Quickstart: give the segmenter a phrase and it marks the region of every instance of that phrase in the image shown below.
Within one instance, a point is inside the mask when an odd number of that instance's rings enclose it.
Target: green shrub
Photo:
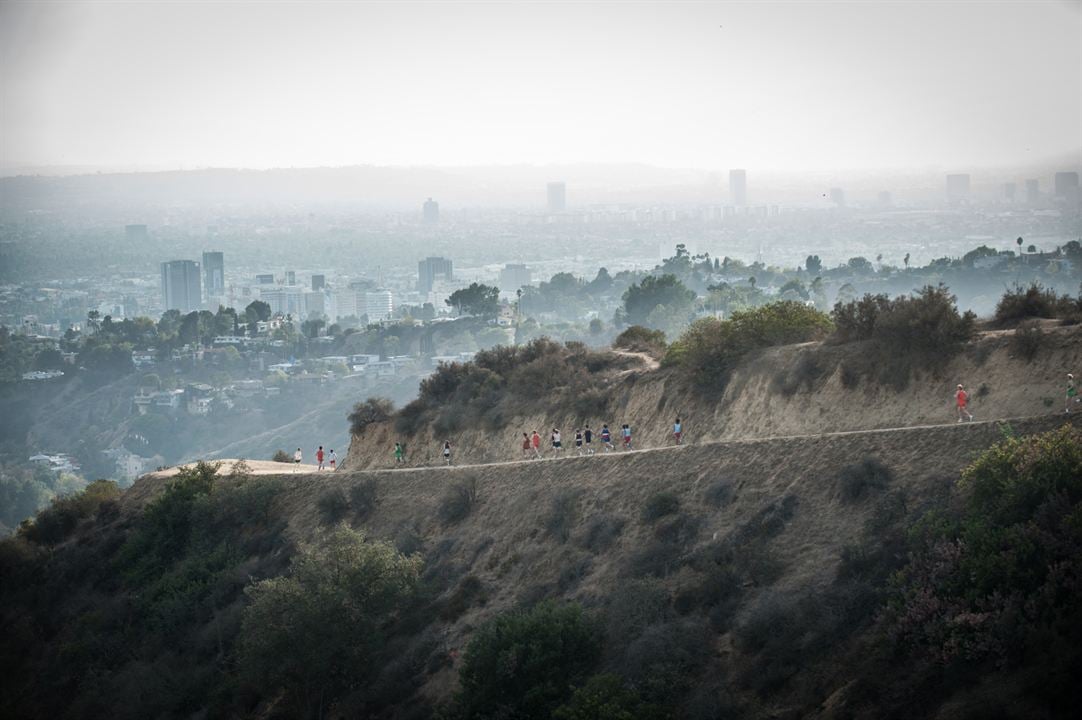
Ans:
[[[288,453],[281,449],[275,451],[272,457],[272,461],[282,463],[288,463],[292,462],[292,457]]]
[[[548,720],[555,709],[569,699],[576,685],[580,685],[599,661],[601,650],[601,634],[595,623],[587,618],[579,606],[545,601],[528,610],[513,611],[499,616],[476,631],[465,651],[459,676],[460,688],[455,697],[455,709],[462,718],[512,717],[527,720]]]
[[[644,703],[638,693],[627,687],[619,676],[612,674],[602,674],[590,677],[583,686],[575,690],[568,702],[557,708],[552,716],[553,720],[660,720],[667,716],[660,707]]]
[[[19,529],[19,534],[30,542],[42,545],[56,545],[68,537],[80,520],[96,515],[105,506],[111,507],[120,494],[119,488],[115,482],[106,480],[99,480],[89,483],[83,491],[72,495],[57,497],[31,521],[24,523]]]
[[[349,500],[342,488],[336,486],[324,490],[320,495],[317,501],[317,506],[322,523],[330,525],[336,524],[349,513]]]
[[[642,511],[641,517],[644,522],[651,523],[662,517],[672,514],[678,511],[680,506],[680,502],[678,496],[671,492],[663,491],[651,495],[647,500]]]
[[[440,613],[441,619],[448,621],[456,620],[474,605],[483,605],[487,600],[487,595],[483,584],[479,578],[471,574],[461,579],[455,589],[443,604]]]
[[[1045,335],[1038,321],[1021,322],[1012,333],[1010,346],[1012,356],[1020,358],[1031,363],[1036,357],[1045,343]]]
[[[731,481],[724,479],[720,479],[711,484],[704,492],[704,502],[713,507],[719,509],[729,504],[732,500],[734,495]]]
[[[351,487],[349,491],[349,500],[351,508],[358,519],[364,520],[379,506],[378,482],[373,478],[368,478]]]
[[[885,489],[893,481],[893,474],[891,470],[876,458],[868,456],[858,463],[848,465],[842,468],[838,476],[838,485],[841,498],[847,502],[856,502],[875,492]]]
[[[1037,281],[1025,288],[1018,285],[1004,293],[997,304],[994,317],[997,324],[1001,326],[1008,326],[1028,319],[1041,318],[1049,319],[1065,317],[1076,311],[1076,304],[1069,296],[1057,294],[1054,290],[1045,288]]]
[[[578,492],[564,489],[557,492],[553,499],[548,513],[544,519],[544,526],[547,533],[561,542],[567,542],[578,520]]]
[[[651,329],[638,325],[632,325],[617,336],[613,343],[613,347],[634,352],[643,352],[658,356],[662,355],[666,348],[666,340],[664,331]]]
[[[248,681],[266,695],[276,695],[284,690],[296,716],[309,716],[329,706],[346,690],[374,673],[373,658],[385,642],[384,629],[415,592],[421,563],[420,557],[404,557],[384,542],[366,542],[365,536],[342,525],[319,536],[315,544],[303,546],[292,561],[288,575],[261,581],[246,588],[252,603],[244,610],[239,642],[240,667]]]
[[[444,495],[440,502],[438,513],[441,520],[446,524],[451,524],[459,522],[467,517],[472,511],[477,495],[476,479],[470,478],[469,480],[455,483]]]
[[[617,669],[630,683],[645,701],[669,707],[688,690],[708,658],[711,650],[710,633],[700,619],[682,619],[669,621],[649,626],[630,643],[617,664]]]
[[[578,541],[581,546],[595,553],[600,553],[609,549],[623,531],[627,521],[622,518],[609,515],[593,515],[585,524]]]
[[[670,349],[665,364],[679,366],[695,383],[723,390],[735,366],[751,352],[767,347],[804,342],[824,337],[833,327],[829,317],[815,309],[793,301],[779,301],[754,309],[734,312],[728,321],[709,317],[697,320]]]
[[[392,417],[394,410],[392,402],[385,398],[371,397],[363,402],[356,404],[348,416],[351,434],[355,436],[360,436],[369,425],[385,422]]]

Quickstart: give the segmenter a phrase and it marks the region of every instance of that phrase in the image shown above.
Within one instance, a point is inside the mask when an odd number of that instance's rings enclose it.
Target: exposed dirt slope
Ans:
[[[642,363],[640,371],[619,371],[612,399],[610,417],[576,418],[569,408],[556,406],[505,418],[504,430],[466,429],[446,438],[425,427],[414,436],[403,436],[389,423],[369,427],[362,437],[353,437],[344,466],[352,470],[392,467],[394,442],[404,442],[410,467],[439,464],[443,440],[452,441],[456,463],[482,463],[508,461],[521,457],[521,432],[539,431],[546,451],[551,428],[561,428],[565,453],[573,452],[574,429],[588,423],[596,432],[607,421],[615,436],[623,422],[631,424],[638,449],[671,445],[671,425],[677,414],[682,417],[687,442],[811,434],[944,423],[953,419],[953,395],[956,383],[964,383],[971,393],[971,408],[978,420],[1062,413],[1066,372],[1082,373],[1082,327],[1047,328],[1043,347],[1031,362],[1013,356],[1011,334],[1000,331],[986,333],[938,373],[919,373],[900,391],[865,378],[849,389],[843,382],[843,365],[862,361],[862,348],[856,345],[828,346],[819,343],[773,348],[749,360],[735,372],[723,395],[717,396],[685,385],[672,372]],[[804,355],[814,356],[821,374],[799,387],[795,381]],[[794,392],[783,391],[787,383]]]
[[[396,539],[412,537],[426,557],[426,571],[445,580],[449,589],[466,574],[479,579],[488,600],[441,627],[443,653],[463,647],[476,625],[517,603],[552,596],[578,600],[589,606],[604,606],[623,591],[630,578],[642,576],[643,552],[657,546],[658,526],[641,518],[648,499],[663,490],[679,497],[679,516],[690,530],[660,575],[673,594],[694,581],[685,559],[713,544],[739,538],[759,538],[782,570],[768,592],[812,593],[833,583],[843,546],[857,540],[877,498],[857,503],[843,501],[839,491],[839,470],[866,457],[877,457],[894,472],[892,492],[901,492],[909,509],[948,502],[961,467],[1004,435],[1004,425],[986,422],[802,437],[692,444],[680,447],[549,461],[387,471],[283,474],[289,485],[281,499],[293,540],[308,540],[320,525],[319,498],[327,491],[375,483],[378,509],[363,521],[353,519],[373,537]],[[458,522],[441,522],[439,512],[450,489],[462,484],[474,487],[475,498],[470,515]],[[723,677],[739,672],[727,630],[713,637],[712,671]],[[132,511],[155,496],[169,480],[148,475],[125,494],[123,502]],[[445,698],[454,686],[457,668],[452,664],[428,676],[421,692],[431,698]],[[1079,419],[1047,416],[1014,420],[1009,426],[1019,434],[1044,431]],[[609,547],[600,547],[589,534],[602,519],[624,524]],[[743,588],[737,621],[767,588],[756,586]],[[821,677],[823,701],[839,688],[842,680]],[[559,507],[572,508],[563,530],[553,530]],[[721,504],[707,501],[722,486],[728,486],[728,496]]]

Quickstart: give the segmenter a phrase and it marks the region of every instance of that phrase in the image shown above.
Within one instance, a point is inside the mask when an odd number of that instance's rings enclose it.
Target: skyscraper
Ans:
[[[563,212],[566,208],[566,184],[563,182],[550,182],[547,186],[547,206],[550,213]]]
[[[365,292],[365,311],[368,317],[369,322],[378,322],[390,319],[393,315],[393,302],[392,293],[388,290],[379,289],[373,292]]]
[[[1079,174],[1076,172],[1057,172],[1054,177],[1054,190],[1056,197],[1062,198],[1073,199],[1078,198],[1079,188]]]
[[[326,288],[325,275],[321,274],[313,274],[311,277],[311,287],[312,291],[318,291]]]
[[[429,197],[423,205],[423,218],[426,223],[436,223],[439,219],[439,204],[430,197]]]
[[[1025,181],[1026,195],[1026,199],[1027,203],[1033,204],[1038,202],[1040,198],[1040,192],[1039,179],[1028,179]]]
[[[948,201],[956,202],[968,199],[970,188],[970,174],[948,174],[946,177],[946,193]]]
[[[441,257],[430,257],[418,262],[418,277],[417,290],[423,294],[430,292],[436,279],[441,279],[449,281],[453,280],[453,265],[451,260]]]
[[[285,284],[289,286],[296,285],[296,275],[295,271],[291,270],[287,270],[285,273]]]
[[[729,171],[729,189],[730,199],[733,205],[739,207],[746,206],[747,202],[747,187],[746,170],[742,169],[734,169]]]
[[[224,274],[224,256],[222,252],[218,251],[205,252],[202,255],[203,285],[207,298],[216,298],[225,295]]]
[[[201,297],[200,266],[198,262],[187,260],[176,260],[161,263],[161,278],[162,300],[164,310],[178,310],[185,313],[199,310],[202,306]]]

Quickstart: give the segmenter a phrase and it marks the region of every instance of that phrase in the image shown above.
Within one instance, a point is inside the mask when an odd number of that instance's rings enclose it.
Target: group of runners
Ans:
[[[315,452],[317,463],[317,471],[328,469],[334,472],[337,468],[337,457],[335,451],[331,448],[326,454],[321,444]],[[303,453],[299,446],[293,454],[293,472],[298,472],[303,459]]]
[[[969,395],[963,384],[958,384],[955,394],[955,398],[957,418],[957,422],[969,421],[973,421],[974,417],[968,409]],[[1066,382],[1065,407],[1065,413],[1069,414],[1073,406],[1077,405],[1082,400],[1079,396],[1073,373],[1067,373]]]

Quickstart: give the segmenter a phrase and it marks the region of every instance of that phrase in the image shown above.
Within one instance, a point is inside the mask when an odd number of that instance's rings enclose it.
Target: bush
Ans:
[[[456,523],[466,518],[471,512],[476,499],[477,492],[476,481],[473,477],[466,481],[456,483],[447,491],[441,500],[438,512],[440,519],[446,524]]]
[[[730,481],[726,479],[722,479],[714,482],[704,491],[704,502],[708,505],[713,507],[719,509],[729,504],[732,500],[734,495],[732,485]]]
[[[479,578],[472,574],[466,576],[461,580],[447,600],[443,603],[440,613],[441,619],[451,622],[456,620],[474,605],[482,605],[488,600],[483,584]]]
[[[499,616],[475,632],[466,649],[459,675],[460,688],[455,697],[455,708],[459,716],[473,718],[515,717],[527,720],[548,720],[555,709],[570,698],[575,686],[581,684],[600,659],[601,635],[595,623],[588,619],[578,605],[545,601],[528,610],[513,611]]]
[[[627,687],[619,676],[612,674],[593,675],[582,687],[575,690],[569,701],[556,709],[552,716],[553,720],[660,720],[666,716],[660,708],[643,702],[638,693]]]
[[[627,520],[609,515],[595,515],[585,524],[578,541],[581,546],[595,553],[600,553],[609,549],[622,532]]]
[[[547,533],[551,536],[556,538],[562,543],[568,540],[578,519],[578,493],[567,489],[557,492],[552,501],[549,512],[543,521]]]
[[[651,495],[647,500],[641,515],[643,521],[651,523],[664,516],[675,513],[679,510],[680,504],[679,498],[673,492],[663,491]]]
[[[391,418],[394,412],[393,404],[386,398],[371,397],[361,403],[357,403],[352,411],[348,416],[351,434],[355,436],[361,435],[368,426],[372,424],[384,422]]]
[[[56,545],[68,537],[81,519],[93,516],[106,505],[111,506],[121,494],[116,482],[105,480],[98,480],[88,484],[84,490],[73,495],[57,497],[31,521],[24,523],[19,530],[19,534],[29,541],[41,545]]]
[[[666,346],[665,332],[658,330],[654,330],[638,325],[632,325],[617,336],[613,343],[613,347],[634,352],[644,352],[658,357],[664,353]]]
[[[240,668],[248,680],[263,693],[277,695],[284,689],[294,708],[293,716],[308,716],[318,709],[330,706],[346,689],[374,674],[373,659],[384,643],[384,630],[397,611],[415,594],[421,562],[418,557],[405,558],[383,542],[366,542],[365,536],[342,525],[320,536],[315,544],[303,546],[291,563],[289,575],[261,581],[246,588],[252,603],[244,610],[239,641]]]
[[[817,381],[823,376],[825,369],[820,362],[818,355],[811,351],[803,351],[797,358],[792,367],[779,372],[775,377],[773,381],[774,388],[786,397],[792,396],[802,388],[809,392],[813,390]]]
[[[317,506],[321,519],[324,524],[332,525],[337,523],[349,513],[349,501],[344,491],[339,487],[331,487],[322,492],[317,501]]]
[[[997,324],[1001,326],[1008,326],[1028,319],[1041,318],[1051,319],[1068,316],[1076,310],[1075,302],[1067,295],[1059,295],[1053,290],[1044,288],[1040,283],[1034,282],[1025,289],[1018,285],[1004,293],[997,304],[994,317]]]
[[[893,472],[880,461],[873,457],[866,457],[860,462],[843,467],[838,476],[838,485],[842,499],[848,502],[855,502],[861,500],[871,493],[885,489],[893,479]]]
[[[780,301],[750,310],[734,312],[730,320],[721,320],[709,317],[697,320],[670,349],[664,364],[679,366],[697,384],[723,390],[732,371],[741,360],[751,352],[767,347],[805,342],[823,337],[833,328],[830,318],[819,311],[794,301]]]
[[[688,689],[710,653],[710,634],[701,621],[684,619],[665,622],[649,626],[629,644],[618,664],[618,669],[645,700],[670,707]]]
[[[1012,333],[1011,342],[1011,355],[1023,359],[1028,363],[1034,360],[1045,343],[1045,335],[1041,328],[1040,323],[1036,321],[1021,322]]]
[[[378,482],[370,477],[351,487],[349,491],[349,503],[358,519],[365,520],[379,505],[378,489]]]
[[[272,462],[287,463],[292,463],[292,458],[286,451],[279,449],[275,451],[272,457]]]

